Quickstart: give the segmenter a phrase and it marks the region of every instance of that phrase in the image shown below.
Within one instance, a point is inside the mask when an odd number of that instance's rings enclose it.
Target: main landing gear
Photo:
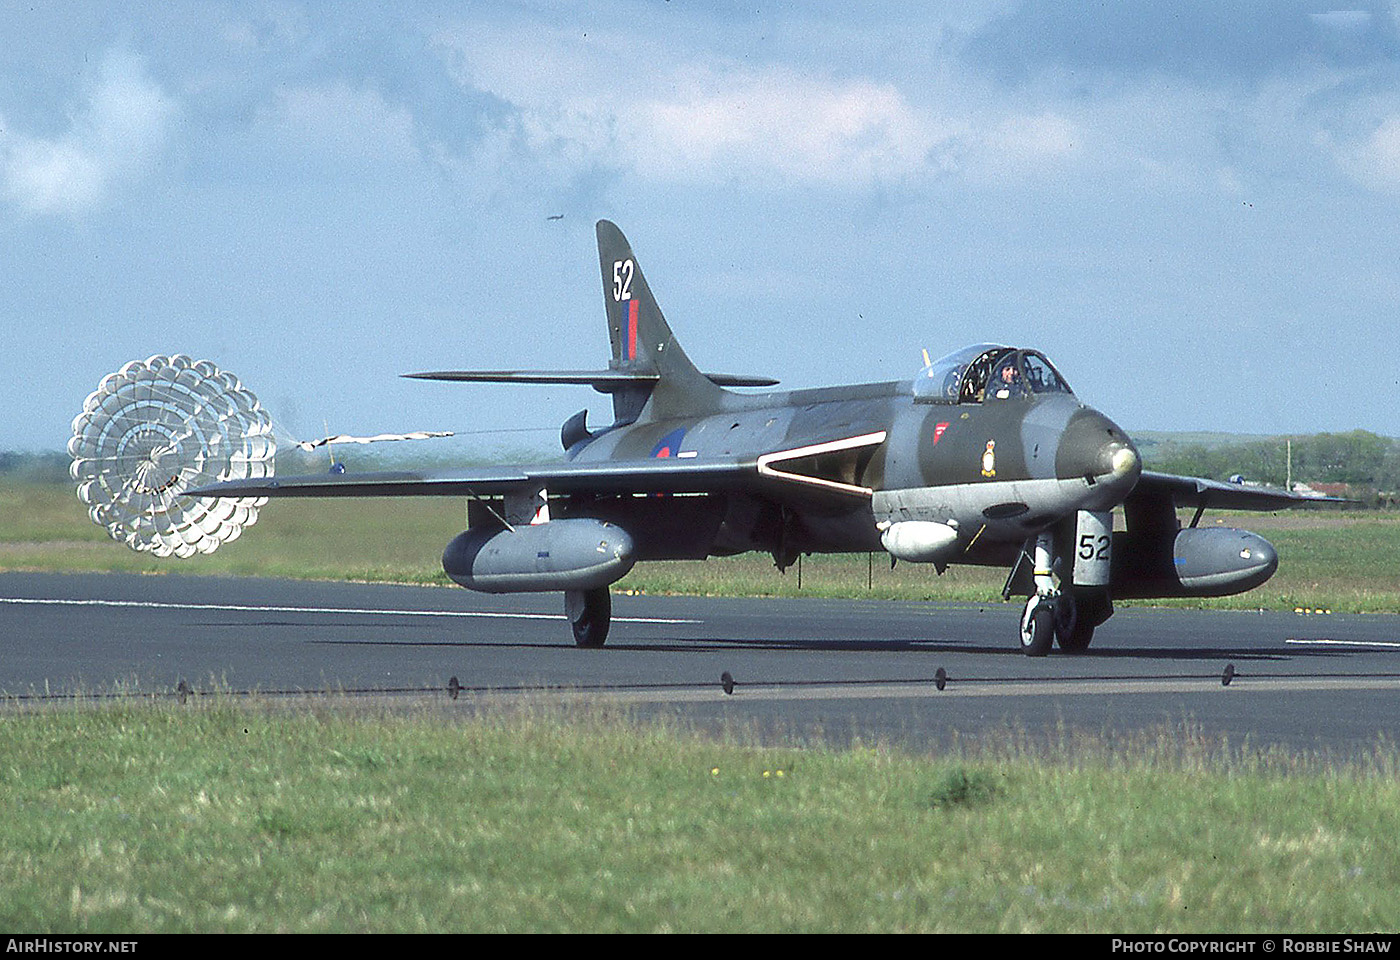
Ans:
[[[570,621],[576,645],[583,648],[600,648],[604,645],[610,625],[611,597],[608,587],[593,588],[595,589],[565,591],[565,611]]]

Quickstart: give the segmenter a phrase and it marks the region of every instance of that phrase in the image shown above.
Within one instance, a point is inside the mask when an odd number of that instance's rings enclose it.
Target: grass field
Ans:
[[[29,932],[329,931],[612,932],[882,932],[886,931],[1319,932],[1393,930],[1400,891],[1400,791],[1390,750],[1353,767],[1319,772],[1297,759],[1240,752],[1226,760],[1178,730],[1107,748],[1022,749],[1013,736],[998,752],[917,757],[878,747],[764,746],[741,734],[696,736],[677,725],[635,721],[601,706],[583,713],[538,708],[466,720],[437,708],[398,712],[241,703],[212,698],[187,705],[133,703],[10,712],[0,731],[0,927]]]
[[[452,498],[386,498],[359,500],[282,500],[266,505],[256,525],[212,555],[185,560],[162,560],[131,552],[91,522],[71,489],[57,485],[0,483],[0,569],[168,572],[448,584],[439,562],[443,546],[466,525],[463,501]],[[1280,549],[1280,570],[1266,586],[1240,596],[1189,604],[1252,609],[1326,608],[1339,612],[1400,612],[1400,514],[1385,512],[1304,512],[1207,516],[1202,522],[1241,526],[1266,536]],[[845,596],[916,600],[999,601],[1006,571],[956,566],[940,577],[930,566],[905,563],[891,569],[887,559],[865,555],[809,556],[783,575],[766,555],[750,554],[732,558],[640,564],[613,589],[704,595],[784,595]]]

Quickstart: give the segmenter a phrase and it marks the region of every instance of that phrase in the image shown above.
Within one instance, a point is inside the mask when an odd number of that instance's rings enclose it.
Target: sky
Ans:
[[[0,417],[0,450],[61,450],[85,398],[107,373],[154,354],[185,353],[236,374],[291,435],[457,430],[453,449],[558,451],[557,426],[585,406],[594,428],[611,421],[610,401],[587,388],[431,383],[401,379],[402,372],[450,368],[603,368],[609,357],[593,224],[603,217],[622,227],[677,337],[703,370],[774,376],[790,388],[911,378],[930,355],[989,340],[1045,352],[1083,400],[1134,430],[1291,434],[1362,429],[1399,437],[1400,235],[1400,4],[1202,0],[1035,3],[994,0],[923,4],[666,2],[314,2],[0,3]]]

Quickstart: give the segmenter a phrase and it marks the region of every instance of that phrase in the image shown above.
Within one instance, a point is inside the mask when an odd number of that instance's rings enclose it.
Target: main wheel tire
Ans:
[[[1063,641],[1074,633],[1079,624],[1078,605],[1072,593],[1065,592],[1054,598],[1051,602],[1053,606],[1056,639],[1063,647]]]
[[[1092,640],[1095,628],[1091,621],[1079,619],[1068,633],[1057,633],[1057,640],[1060,650],[1065,653],[1081,653],[1088,649]]]
[[[1053,604],[1033,597],[1028,604],[1021,622],[1020,636],[1022,652],[1028,656],[1041,657],[1048,654],[1055,641],[1055,620]]]
[[[1098,590],[1075,591],[1074,600],[1076,611],[1074,628],[1059,635],[1059,644],[1062,651],[1068,653],[1079,653],[1087,649],[1091,643],[1096,627],[1107,621],[1113,612],[1112,602],[1107,592]]]
[[[1067,653],[1082,653],[1090,644],[1096,624],[1092,610],[1085,607],[1073,593],[1065,592],[1054,600],[1056,642],[1061,651]]]
[[[601,648],[604,644],[610,627],[611,595],[606,587],[582,591],[567,591],[565,595],[566,612],[570,620],[576,645],[583,648]]]

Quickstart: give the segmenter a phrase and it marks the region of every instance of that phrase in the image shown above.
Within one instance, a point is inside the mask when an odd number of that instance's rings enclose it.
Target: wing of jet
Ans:
[[[1248,511],[1268,511],[1325,504],[1345,504],[1355,502],[1340,498],[1299,494],[1276,488],[1227,483],[1201,478],[1143,471],[1132,497],[1170,499],[1175,506]]]
[[[687,456],[688,451],[664,452],[645,459],[580,460],[462,470],[419,470],[249,478],[225,481],[190,490],[188,496],[224,498],[458,496],[483,498],[534,495],[539,491],[570,496],[636,496],[660,494],[715,494],[747,488],[764,487],[769,498],[803,504],[822,499],[847,504],[852,497],[870,499],[873,490],[855,481],[854,462],[863,453],[868,456],[885,440],[883,431],[859,436],[845,436],[788,449],[776,449],[754,456]]]
[[[756,461],[730,457],[702,461],[661,459],[599,462],[567,462],[461,470],[403,471],[314,475],[236,480],[218,483],[189,491],[193,497],[350,497],[437,496],[498,497],[546,487],[551,493],[600,495],[674,493],[705,493],[735,488],[758,477]]]

